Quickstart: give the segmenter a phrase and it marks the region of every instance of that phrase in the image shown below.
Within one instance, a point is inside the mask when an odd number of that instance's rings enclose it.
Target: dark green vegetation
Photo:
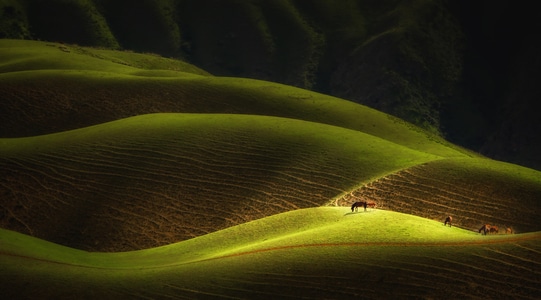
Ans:
[[[541,172],[484,158],[402,120],[350,101],[290,86],[259,80],[213,76],[190,64],[157,56],[36,41],[0,40],[1,131],[0,148],[0,293],[10,298],[264,298],[277,295],[281,298],[427,298],[510,297],[535,299],[539,292],[541,240],[540,227]],[[381,209],[352,213],[348,207],[359,198],[377,202]],[[482,236],[476,230],[487,222],[500,227],[502,235]],[[456,227],[443,227],[442,220],[451,213]],[[502,234],[508,226],[517,234]]]
[[[35,39],[107,48],[157,53],[169,57],[181,58],[215,75],[261,79],[306,88],[356,102],[390,114],[443,136],[454,143],[489,157],[541,170],[539,131],[541,127],[536,111],[532,109],[539,98],[539,60],[540,44],[538,30],[539,10],[531,3],[518,3],[508,0],[485,1],[453,0],[410,1],[398,0],[309,0],[244,0],[165,0],[161,1],[95,0],[1,0],[0,5],[0,38]]]

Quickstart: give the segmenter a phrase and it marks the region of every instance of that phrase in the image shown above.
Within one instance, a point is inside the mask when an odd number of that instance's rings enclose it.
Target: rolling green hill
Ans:
[[[541,271],[537,260],[541,245],[540,233],[499,236],[482,236],[464,229],[444,227],[441,223],[390,211],[372,210],[352,214],[348,208],[313,208],[293,211],[236,226],[197,238],[161,247],[138,251],[117,253],[91,253],[64,247],[9,231],[0,230],[0,264],[2,268],[0,286],[7,296],[15,298],[31,298],[37,295],[47,298],[75,297],[80,298],[252,298],[256,297],[305,298],[365,298],[480,297],[497,298],[504,297],[533,299],[540,290],[533,277]]]
[[[535,298],[539,271],[541,172],[484,158],[402,120],[349,101],[277,83],[251,79],[214,76],[189,64],[156,56],[43,42],[0,40],[1,137],[0,142],[0,293],[15,298],[51,297],[106,298],[255,298],[279,294],[282,298],[431,297],[447,295],[452,298],[498,296]],[[377,202],[379,209],[351,214],[348,206],[362,198]],[[476,230],[485,223],[499,226],[502,234],[508,228],[519,234],[482,236]],[[452,214],[455,227],[443,227],[442,220]]]
[[[541,126],[536,111],[530,109],[539,97],[539,62],[536,58],[541,49],[537,32],[538,12],[534,4],[505,0],[492,3],[464,0],[445,1],[435,0],[343,0],[339,2],[328,0],[267,0],[231,1],[203,0],[198,1],[176,0],[151,1],[105,0],[2,0],[0,4],[0,38],[29,39],[150,53],[183,59],[218,76],[245,77],[282,83],[313,90],[366,105],[442,135],[454,143],[489,157],[541,170],[539,133]]]
[[[94,49],[77,47],[78,51],[62,51],[63,45],[29,41],[0,40],[0,50],[4,59],[0,66],[0,91],[4,96],[0,109],[8,113],[0,121],[1,136],[6,137],[32,136],[84,127],[141,114],[161,112],[252,114],[293,118],[343,127],[368,133],[414,149],[447,157],[453,156],[476,155],[401,120],[353,102],[285,85],[250,79],[205,76],[205,73],[180,62],[170,63],[154,56],[143,56],[122,52],[106,52],[116,54],[98,55],[88,55],[88,53],[102,53]]]
[[[163,245],[288,210],[324,205],[330,199],[360,184],[404,168],[441,158],[437,156],[413,150],[367,134],[334,126],[285,118],[228,114],[161,114],[135,117],[71,131],[29,138],[0,139],[0,175],[6,179],[3,189],[10,199],[3,207],[6,212],[17,212],[2,219],[2,228],[14,228],[48,240],[82,249],[105,250],[130,250]]]
[[[36,70],[83,70],[135,75],[154,70],[158,70],[169,76],[181,76],[185,73],[197,75],[210,75],[208,72],[177,59],[169,59],[153,54],[144,54],[125,51],[118,51],[58,43],[20,40],[0,39],[0,49],[2,56],[2,61],[0,65],[0,73]],[[165,71],[176,71],[167,73]]]

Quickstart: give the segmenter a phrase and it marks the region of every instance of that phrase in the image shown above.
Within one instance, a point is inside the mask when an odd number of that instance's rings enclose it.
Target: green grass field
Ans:
[[[269,298],[295,299],[302,298],[505,298],[536,299],[539,289],[541,241],[540,226],[541,172],[484,158],[397,118],[345,100],[276,83],[250,79],[217,77],[183,62],[150,55],[41,42],[0,40],[0,120],[2,136],[0,140],[0,295],[15,299],[41,298],[120,299],[145,298],[214,299]],[[376,202],[379,208],[352,213],[349,205],[362,198]],[[476,230],[486,222],[501,227],[498,235],[481,236]],[[447,215],[453,215],[455,227],[445,227],[442,222]],[[508,227],[518,234],[503,234]]]
[[[539,271],[535,253],[541,250],[539,233],[514,235],[482,236],[476,233],[458,228],[445,227],[441,223],[391,211],[375,210],[353,213],[347,208],[332,208],[328,207],[297,210],[250,222],[186,241],[152,249],[118,253],[92,253],[68,248],[5,230],[1,230],[2,282],[21,285],[32,281],[31,286],[46,288],[43,295],[57,296],[59,289],[74,297],[147,297],[154,298],[177,297],[224,297],[266,297],[272,295],[272,286],[281,287],[277,295],[284,297],[317,297],[348,298],[370,296],[408,295],[421,297],[434,288],[428,284],[433,276],[441,276],[449,282],[439,284],[452,297],[464,296],[459,288],[453,291],[453,285],[459,287],[469,281],[473,286],[481,275],[512,267],[511,262],[525,271]],[[533,296],[537,288],[526,274],[501,273],[490,279],[487,288],[501,283],[511,288],[517,285],[514,281],[521,280],[522,296]],[[371,282],[372,276],[377,276],[374,270],[385,271],[382,276],[393,274],[416,281],[418,285],[396,285],[398,278],[388,278],[387,282]],[[465,265],[475,263],[475,267],[469,272],[464,270]],[[25,278],[24,282],[13,283],[12,278]],[[432,274],[429,269],[442,271],[439,275]],[[334,279],[334,284],[320,284]],[[495,295],[493,290],[485,296]],[[345,278],[352,282],[342,282]]]

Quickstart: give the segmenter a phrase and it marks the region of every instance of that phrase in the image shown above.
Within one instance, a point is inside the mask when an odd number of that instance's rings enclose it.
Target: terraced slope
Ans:
[[[365,197],[376,200],[382,207],[436,219],[453,214],[457,225],[473,230],[486,222],[512,227],[519,232],[538,230],[535,216],[539,210],[539,180],[524,179],[517,176],[490,181],[492,170],[478,166],[494,164],[395,118],[349,101],[273,83],[246,79],[214,77],[190,65],[155,56],[38,42],[1,40],[0,91],[3,96],[0,123],[3,136],[17,137],[65,131],[151,112],[180,112],[233,114],[211,117],[207,115],[193,116],[179,128],[156,115],[128,122],[112,135],[102,136],[97,126],[83,130],[85,138],[76,138],[70,133],[55,135],[54,147],[48,137],[16,140],[2,140],[2,194],[4,201],[1,217],[2,226],[75,247],[107,251],[145,248],[186,239],[250,220],[293,209],[329,204],[349,206],[354,198]],[[449,160],[445,164],[431,164],[411,169],[362,186],[375,179],[436,158],[472,158],[462,161]],[[485,204],[472,207],[472,189]],[[257,118],[253,115],[280,116],[309,122],[267,118]],[[511,167],[497,172],[522,173],[524,169]],[[299,131],[285,131],[292,123]],[[245,127],[233,123],[242,119]],[[536,174],[527,172],[529,177],[540,178]],[[469,170],[461,167],[476,164]],[[503,205],[490,205],[490,200]],[[75,221],[76,226],[65,226]]]
[[[137,298],[266,298],[270,297],[315,299],[448,298],[492,298],[535,299],[541,291],[537,279],[541,272],[539,257],[541,250],[541,237],[540,233],[492,236],[484,236],[461,229],[445,227],[438,222],[389,211],[373,210],[369,212],[350,213],[348,208],[333,208],[328,207],[298,210],[235,226],[228,229],[176,244],[140,251],[117,253],[91,253],[64,247],[0,229],[0,288],[5,296],[13,298],[31,298],[36,297],[62,299],[67,297],[132,299]]]
[[[344,100],[268,82],[234,78],[213,77],[203,71],[155,57],[53,44],[0,41],[0,92],[4,97],[0,104],[0,185],[0,227],[38,237],[48,242],[0,229],[0,295],[12,298],[203,298],[289,298],[408,298],[517,297],[534,300],[539,290],[541,241],[537,219],[541,212],[541,175],[536,171],[485,159],[397,119]],[[484,236],[472,231],[487,222],[519,232],[539,231],[527,234]],[[411,216],[378,209],[350,214],[349,205],[360,198],[375,200],[383,209],[401,211]],[[451,213],[457,226],[443,227],[441,221]],[[49,242],[75,247],[78,251]]]
[[[453,215],[453,224],[469,230],[477,230],[484,224],[496,225],[503,231],[509,228],[516,232],[526,232],[541,231],[541,225],[539,218],[541,211],[541,179],[539,172],[509,164],[483,159],[464,159],[434,161],[412,167],[373,181],[335,200],[332,204],[346,206],[359,199],[367,199],[377,202],[380,207],[384,209],[403,212],[443,222],[446,216]]]
[[[181,62],[167,64],[168,60],[152,56],[146,57],[129,53],[99,50],[78,47],[68,53],[61,50],[69,46],[27,41],[0,40],[0,92],[3,96],[0,106],[0,137],[33,136],[80,128],[142,114],[164,112],[246,114],[286,117],[344,127],[380,137],[401,145],[442,156],[476,156],[467,151],[449,143],[439,137],[431,135],[405,122],[364,106],[345,100],[305,90],[264,81],[236,78],[211,77]]]
[[[135,117],[73,131],[30,138],[0,139],[0,193],[4,200],[0,205],[0,227],[17,231],[76,248],[97,251],[118,251],[148,248],[169,244],[256,219],[291,210],[324,205],[330,199],[374,178],[440,157],[412,150],[360,132],[333,126],[290,119],[247,115],[153,114]],[[394,159],[398,154],[403,155],[402,159]]]

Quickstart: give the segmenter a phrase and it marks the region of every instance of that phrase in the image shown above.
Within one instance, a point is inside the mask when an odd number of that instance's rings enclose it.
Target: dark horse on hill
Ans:
[[[353,203],[351,207],[352,212],[357,211],[358,211],[358,208],[362,206],[363,208],[364,206],[364,211],[366,211],[367,207],[371,207],[372,208],[376,207],[376,203],[375,202],[359,201],[354,203]]]
[[[488,233],[490,233],[491,227],[492,226],[488,224],[484,224],[479,230],[479,233],[483,232],[484,236],[485,235]]]
[[[499,229],[498,226],[486,224],[479,229],[479,233],[481,233],[483,230],[483,234],[486,235],[487,233],[492,234],[497,234],[499,233]]]
[[[452,226],[452,218],[451,216],[447,216],[444,222],[444,226],[446,226],[448,223],[451,228]]]

